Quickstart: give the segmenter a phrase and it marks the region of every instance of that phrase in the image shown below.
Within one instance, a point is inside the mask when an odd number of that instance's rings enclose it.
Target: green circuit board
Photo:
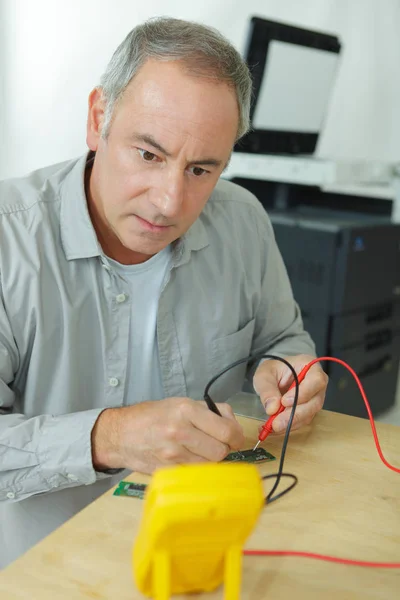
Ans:
[[[148,485],[139,483],[125,481],[121,481],[118,485],[113,494],[113,495],[118,496],[122,496],[133,497],[137,498],[144,499],[145,491]]]
[[[258,463],[276,460],[276,457],[271,454],[262,448],[258,448],[255,450],[251,449],[249,450],[239,451],[230,453],[222,462],[237,462]]]
[[[222,462],[236,462],[259,463],[276,460],[274,456],[262,448],[258,448],[255,450],[248,450],[233,452],[228,455]],[[143,500],[147,486],[146,484],[125,481],[121,481],[118,486],[112,495],[119,496],[131,497]]]

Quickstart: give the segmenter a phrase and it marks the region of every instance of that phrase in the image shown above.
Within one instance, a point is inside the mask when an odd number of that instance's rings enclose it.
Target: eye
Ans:
[[[209,173],[209,171],[197,166],[193,166],[195,167],[191,167],[190,169],[193,175],[197,176],[195,177],[200,177],[206,173]]]
[[[146,162],[154,162],[154,159],[158,159],[157,155],[149,151],[139,148],[138,147],[138,151],[142,159]]]

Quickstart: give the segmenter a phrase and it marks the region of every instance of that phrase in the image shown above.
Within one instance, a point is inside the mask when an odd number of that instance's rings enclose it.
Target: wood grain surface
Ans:
[[[368,421],[322,410],[311,426],[291,435],[284,469],[299,476],[299,485],[286,496],[266,507],[246,547],[256,549],[309,551],[362,560],[400,562],[400,476],[386,468],[378,458]],[[85,509],[11,565],[0,574],[0,599],[5,600],[94,600],[134,600],[142,597],[133,584],[131,568],[131,550],[140,519],[143,502],[137,499],[112,496],[111,490]],[[308,559],[288,557],[243,557],[242,599],[351,600],[400,599],[400,571],[339,565]],[[384,455],[393,464],[400,465],[400,427],[376,424]],[[244,427],[249,449],[254,445],[260,423],[253,419],[238,417]],[[262,445],[279,459],[282,437],[271,437]],[[261,474],[274,473],[279,465],[277,461],[258,466]],[[223,588],[195,598],[223,599]],[[148,477],[135,473],[129,479],[147,483]],[[194,596],[179,596],[183,600],[193,600]],[[272,482],[265,482],[266,493]]]

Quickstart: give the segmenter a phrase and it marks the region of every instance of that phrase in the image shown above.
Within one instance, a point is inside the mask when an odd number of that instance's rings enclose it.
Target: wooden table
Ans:
[[[299,485],[286,496],[265,508],[257,526],[247,544],[248,548],[310,551],[350,558],[375,561],[400,562],[400,476],[385,467],[377,456],[368,420],[322,411],[316,418],[312,426],[291,435],[284,470],[298,474]],[[0,598],[6,600],[22,599],[27,600],[134,600],[142,597],[133,584],[131,570],[131,549],[141,515],[142,501],[131,498],[114,497],[111,490],[85,509],[11,565],[0,574]],[[242,599],[338,600],[371,599],[387,600],[400,598],[400,571],[340,565],[310,559],[287,557],[244,557]],[[384,454],[391,463],[400,464],[400,427],[378,424],[377,428]],[[259,420],[238,417],[244,427],[249,447],[255,442]],[[282,441],[280,437],[267,439],[264,446],[279,458]],[[277,465],[277,461],[259,466],[263,474],[275,472]],[[217,592],[194,598],[223,599],[223,591],[221,587]],[[146,482],[148,478],[134,473],[132,480]],[[265,489],[269,490],[270,482],[266,482]],[[193,600],[193,595],[181,597]]]

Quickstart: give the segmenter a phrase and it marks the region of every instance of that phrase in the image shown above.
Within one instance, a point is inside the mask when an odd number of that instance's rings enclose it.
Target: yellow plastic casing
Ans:
[[[234,600],[240,596],[242,547],[254,527],[265,502],[261,479],[256,466],[249,464],[208,464],[183,465],[161,469],[155,473],[147,490],[144,502],[144,510],[138,534],[133,547],[133,571],[136,584],[141,592],[158,600],[166,600],[173,594],[207,591],[214,589],[225,580],[225,600]]]

